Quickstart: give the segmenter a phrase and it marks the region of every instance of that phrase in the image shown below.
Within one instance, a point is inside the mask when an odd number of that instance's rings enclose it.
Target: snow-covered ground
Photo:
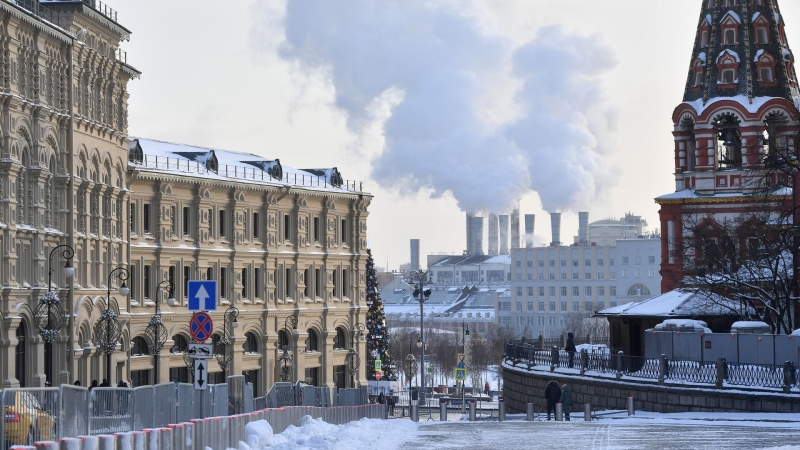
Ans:
[[[695,449],[800,450],[800,414],[691,413],[675,414],[638,413],[633,417],[601,420],[589,423],[580,421],[566,422],[430,422],[415,423],[400,419],[384,421],[367,419],[340,426],[335,426],[305,416],[300,427],[290,427],[283,433],[273,435],[266,422],[248,425],[248,443],[241,443],[239,450],[279,449],[283,450],[364,448],[385,450],[400,449],[515,449],[580,450],[587,449],[628,450]]]

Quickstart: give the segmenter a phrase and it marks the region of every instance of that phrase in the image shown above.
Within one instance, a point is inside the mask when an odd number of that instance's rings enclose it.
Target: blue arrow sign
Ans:
[[[188,283],[188,309],[191,311],[213,311],[217,310],[217,282],[214,280],[190,280]]]

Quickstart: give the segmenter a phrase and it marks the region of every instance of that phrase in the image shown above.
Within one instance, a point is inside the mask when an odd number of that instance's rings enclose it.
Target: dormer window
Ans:
[[[724,45],[735,45],[737,42],[739,25],[742,23],[741,19],[737,13],[733,11],[728,11],[720,22],[721,31],[723,35],[723,39]]]
[[[696,60],[692,66],[693,78],[693,85],[694,90],[699,90],[704,83],[704,68],[706,64],[706,54],[701,52]]]
[[[709,33],[706,29],[701,32],[701,47],[704,48],[708,47],[709,41],[708,36],[709,38]]]
[[[139,142],[138,139],[135,139],[130,142],[129,147],[129,161],[138,164],[143,164],[143,151]]]
[[[725,45],[735,45],[736,41],[736,30],[734,29],[726,29],[724,34],[725,38]]]
[[[771,54],[763,50],[759,50],[756,54],[754,61],[757,67],[758,81],[761,86],[776,86],[775,73],[776,60]]]
[[[769,44],[769,30],[770,24],[766,17],[759,12],[756,12],[752,18],[752,22],[755,34],[756,44]]]
[[[711,15],[707,15],[702,21],[699,27],[700,47],[704,48],[708,47],[709,43],[709,39],[711,27]]]
[[[756,31],[757,43],[760,44],[767,44],[768,42],[768,35],[767,28],[763,27],[759,27]]]
[[[703,75],[702,71],[695,73],[695,77],[694,86],[702,86],[703,82]]]
[[[737,53],[726,49],[719,56],[716,63],[719,75],[718,81],[717,83],[719,88],[735,88],[738,81],[737,74],[740,62],[740,59]]]

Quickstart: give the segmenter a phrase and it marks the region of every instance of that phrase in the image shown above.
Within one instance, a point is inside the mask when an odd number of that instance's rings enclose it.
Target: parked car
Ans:
[[[39,401],[32,393],[24,391],[8,391],[0,393],[3,397],[5,420],[5,440],[12,445],[32,445],[37,441],[47,441],[56,439],[56,420],[42,406]]]

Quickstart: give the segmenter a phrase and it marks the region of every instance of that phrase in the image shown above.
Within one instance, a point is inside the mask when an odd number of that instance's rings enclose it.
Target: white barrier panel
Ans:
[[[112,435],[99,435],[97,443],[98,443],[97,450],[116,450],[116,436]]]
[[[60,440],[60,450],[70,450],[78,448],[79,450],[82,446],[82,439],[76,438],[64,438]]]
[[[161,450],[160,443],[161,443],[160,436],[160,429],[149,428],[144,430],[146,436],[145,440],[147,444],[146,450]]]
[[[59,445],[57,442],[53,441],[41,441],[35,443],[35,448],[41,450],[59,450]]]

